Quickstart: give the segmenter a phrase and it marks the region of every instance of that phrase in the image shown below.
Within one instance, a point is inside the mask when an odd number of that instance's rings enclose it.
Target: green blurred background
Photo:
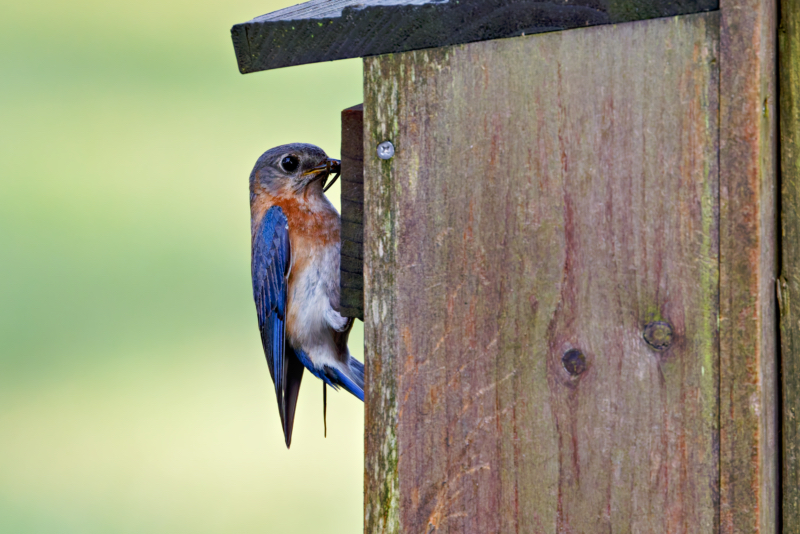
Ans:
[[[82,0],[4,3],[0,20],[0,446],[0,533],[354,533],[362,530],[363,404],[343,392],[328,395],[328,439],[323,438],[320,382],[305,374],[291,451],[284,447],[272,386],[258,337],[249,276],[249,221],[247,179],[255,159],[267,148],[291,141],[312,142],[339,156],[339,110],[361,102],[361,63],[355,60],[239,75],[229,34],[231,25],[296,2],[246,0],[207,2],[148,0],[132,3]],[[363,360],[361,323],[350,341],[353,353]],[[338,200],[338,186],[328,193]]]

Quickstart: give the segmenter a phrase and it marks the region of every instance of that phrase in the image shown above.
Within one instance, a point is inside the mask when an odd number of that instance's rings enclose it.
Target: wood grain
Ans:
[[[773,0],[721,0],[720,67],[720,188],[721,214],[720,237],[720,471],[720,520],[722,533],[773,533],[777,529],[778,499],[777,379],[776,368],[777,355],[775,287],[776,271],[776,223],[775,190],[776,118],[775,85],[776,5]]]
[[[781,17],[779,35],[780,131],[781,199],[781,257],[778,299],[780,308],[781,362],[782,390],[782,429],[783,461],[782,479],[783,499],[783,531],[787,533],[800,532],[800,419],[800,309],[800,137],[800,30],[800,14],[794,2],[783,0],[781,4]]]
[[[345,317],[357,317],[363,321],[363,210],[364,200],[363,177],[363,105],[359,104],[342,111],[341,116],[342,131],[341,150],[342,172],[341,177],[341,222],[340,306],[339,310]]]
[[[396,534],[400,533],[399,512],[399,492],[397,435],[398,407],[397,391],[398,345],[396,300],[403,290],[398,285],[398,266],[396,255],[398,196],[390,162],[378,159],[377,155],[364,160],[365,185],[364,241],[365,361],[365,534]],[[380,129],[386,126],[378,124],[365,113],[364,120],[364,153],[373,156],[374,140],[385,138]],[[383,113],[382,105],[393,104],[388,101],[398,95],[380,93],[380,101],[365,99],[365,110],[371,110],[373,114]],[[385,87],[373,85],[374,80],[365,75],[365,98],[368,89],[384,91]]]
[[[718,64],[719,13],[711,13],[501,40],[365,59],[365,148],[390,139],[396,146],[396,157],[385,162],[365,151],[365,327],[367,344],[366,533],[611,532],[715,532],[719,526],[718,332],[719,278]]]
[[[231,32],[240,72],[245,73],[294,65],[444,46],[572,28],[710,11],[718,8],[720,0],[399,0],[312,0],[305,3],[283,9],[234,26]]]

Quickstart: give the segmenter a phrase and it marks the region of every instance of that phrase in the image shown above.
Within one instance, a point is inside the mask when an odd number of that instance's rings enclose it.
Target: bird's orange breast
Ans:
[[[275,205],[281,207],[288,221],[292,260],[292,269],[302,271],[306,266],[312,255],[321,249],[339,243],[340,237],[340,223],[338,214],[325,200],[309,198],[302,196],[274,196],[262,190],[257,192],[251,204],[251,214],[253,222],[253,229],[257,228],[268,209]]]

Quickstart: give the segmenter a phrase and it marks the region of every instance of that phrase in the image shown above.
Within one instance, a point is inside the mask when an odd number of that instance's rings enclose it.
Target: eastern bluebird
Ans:
[[[279,410],[287,448],[290,444],[296,405],[304,367],[323,381],[323,386],[342,387],[363,401],[364,365],[349,354],[347,342],[353,321],[336,312],[340,296],[340,216],[324,194],[323,189],[329,175],[335,173],[332,183],[338,176],[341,162],[329,158],[321,148],[307,144],[289,144],[270,149],[259,158],[250,176],[253,291],[262,343],[276,391]]]

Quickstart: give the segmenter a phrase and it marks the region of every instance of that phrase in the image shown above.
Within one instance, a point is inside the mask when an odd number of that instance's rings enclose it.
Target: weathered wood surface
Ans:
[[[720,241],[720,369],[720,520],[722,533],[774,533],[777,527],[778,471],[777,407],[778,403],[776,365],[777,353],[775,296],[777,219],[775,203],[776,105],[775,99],[776,5],[773,0],[721,0],[720,69],[720,192],[721,212]]]
[[[398,198],[394,188],[398,185],[393,179],[392,162],[373,157],[371,150],[375,145],[376,134],[375,118],[365,114],[364,152],[367,156],[364,162],[364,174],[368,177],[364,185],[365,204],[364,221],[364,290],[365,388],[365,534],[399,534],[399,504],[397,425],[398,420],[397,375],[399,368],[398,336],[399,319],[397,315],[396,301],[400,295],[411,296],[398,286],[401,266],[396,255]],[[365,71],[365,108],[375,116],[387,117],[383,99],[377,99],[370,84],[376,82]],[[371,61],[365,61],[365,70],[369,67]]]
[[[782,0],[779,36],[780,128],[781,200],[781,259],[778,298],[780,310],[782,396],[782,434],[783,456],[782,487],[783,491],[783,532],[788,533],[800,532],[800,318],[800,12],[795,1]]]
[[[341,233],[340,306],[339,310],[345,317],[357,317],[363,321],[363,210],[364,199],[363,178],[363,104],[342,110],[341,117],[342,130],[341,147],[342,172],[341,177],[341,216],[342,224]]]
[[[554,33],[365,59],[365,148],[393,140],[397,154],[386,162],[365,151],[365,319],[367,358],[365,529],[367,533],[610,532],[660,533],[713,532],[719,529],[718,297],[719,272],[718,73],[719,13],[713,13]]]
[[[414,0],[314,0],[277,11],[234,26],[231,31],[239,69],[244,73],[308,63],[407,51],[572,28],[710,11],[718,8],[720,0]]]

